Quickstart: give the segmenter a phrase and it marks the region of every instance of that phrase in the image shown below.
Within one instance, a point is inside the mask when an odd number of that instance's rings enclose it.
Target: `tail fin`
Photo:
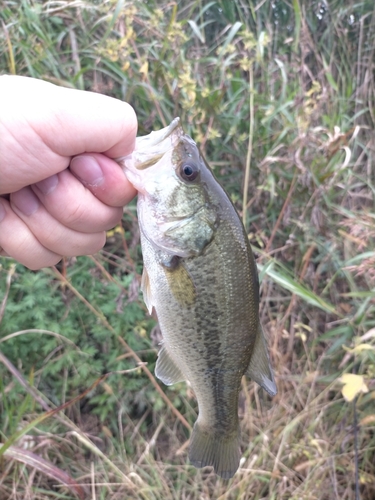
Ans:
[[[215,473],[225,479],[230,479],[234,475],[238,468],[240,459],[239,438],[239,431],[229,435],[224,433],[220,435],[215,434],[202,429],[197,421],[194,426],[190,442],[190,446],[189,457],[190,461],[195,467],[199,468],[207,466],[213,466]]]

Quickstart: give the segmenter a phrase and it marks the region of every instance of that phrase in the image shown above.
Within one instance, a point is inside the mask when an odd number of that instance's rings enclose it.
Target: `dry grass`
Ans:
[[[373,499],[375,495],[375,273],[375,208],[373,88],[374,7],[372,2],[330,4],[298,2],[259,2],[250,9],[245,2],[219,2],[208,6],[198,2],[165,3],[157,2],[21,2],[1,1],[0,13],[5,29],[0,37],[0,70],[47,79],[61,85],[96,90],[128,100],[137,110],[142,134],[180,116],[187,130],[196,140],[243,216],[259,263],[262,296],[261,315],[268,339],[279,392],[272,400],[252,383],[244,380],[240,401],[243,457],[239,471],[231,481],[220,480],[209,470],[197,470],[187,463],[188,432],[196,417],[196,403],[191,390],[184,383],[168,388],[159,385],[152,373],[159,334],[154,321],[148,318],[139,291],[141,260],[134,204],[125,210],[122,227],[109,234],[106,248],[98,256],[66,260],[57,269],[33,273],[0,259],[0,352],[0,442],[10,446],[0,459],[0,500],[102,499],[227,500]],[[369,390],[350,403],[342,397],[340,377],[344,373],[362,374]],[[84,391],[108,372],[108,376],[87,395]],[[358,443],[358,479],[356,475],[356,438]],[[47,418],[49,410],[63,406],[60,410]],[[249,129],[249,117],[254,116],[254,127]]]

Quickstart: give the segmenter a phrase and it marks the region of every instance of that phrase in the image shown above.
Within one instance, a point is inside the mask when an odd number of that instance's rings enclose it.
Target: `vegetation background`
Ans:
[[[142,263],[134,202],[125,208],[122,225],[109,232],[106,247],[98,255],[64,260],[57,267],[33,272],[5,258],[0,259],[0,485],[0,499],[179,499],[188,500],[227,499],[374,499],[375,493],[375,175],[374,165],[375,7],[373,0],[307,0],[127,1],[119,0],[81,1],[0,0],[0,71],[44,79],[58,85],[104,93],[130,102],[138,113],[140,135],[162,127],[177,115],[196,141],[241,214],[257,257],[261,281],[261,318],[268,336],[279,392],[272,400],[250,381],[244,381],[240,401],[243,457],[239,471],[231,481],[220,480],[209,469],[197,470],[187,463],[187,444],[198,406],[188,385],[161,386],[153,375],[160,333],[153,318],[148,317],[139,289]]]

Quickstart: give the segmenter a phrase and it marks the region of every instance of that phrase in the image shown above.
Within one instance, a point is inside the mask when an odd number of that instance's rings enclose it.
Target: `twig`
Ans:
[[[355,500],[360,500],[359,479],[359,467],[358,444],[358,431],[357,412],[356,408],[357,398],[355,398],[353,404],[353,412],[354,434],[354,443],[355,465]]]

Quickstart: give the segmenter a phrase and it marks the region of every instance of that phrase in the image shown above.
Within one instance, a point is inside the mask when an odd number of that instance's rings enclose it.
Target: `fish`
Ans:
[[[244,226],[231,200],[200,153],[195,141],[184,132],[179,118],[175,118],[169,126],[145,136],[137,137],[134,153],[118,160],[128,179],[138,191],[137,211],[144,267],[141,284],[144,300],[150,314],[156,312],[163,339],[156,363],[155,374],[167,386],[186,380],[193,390],[198,403],[198,416],[193,428],[189,448],[190,463],[198,468],[212,466],[216,474],[225,479],[232,478],[240,465],[240,436],[238,412],[238,400],[243,374],[255,381],[272,396],[278,392],[259,316],[259,284],[257,268]]]

